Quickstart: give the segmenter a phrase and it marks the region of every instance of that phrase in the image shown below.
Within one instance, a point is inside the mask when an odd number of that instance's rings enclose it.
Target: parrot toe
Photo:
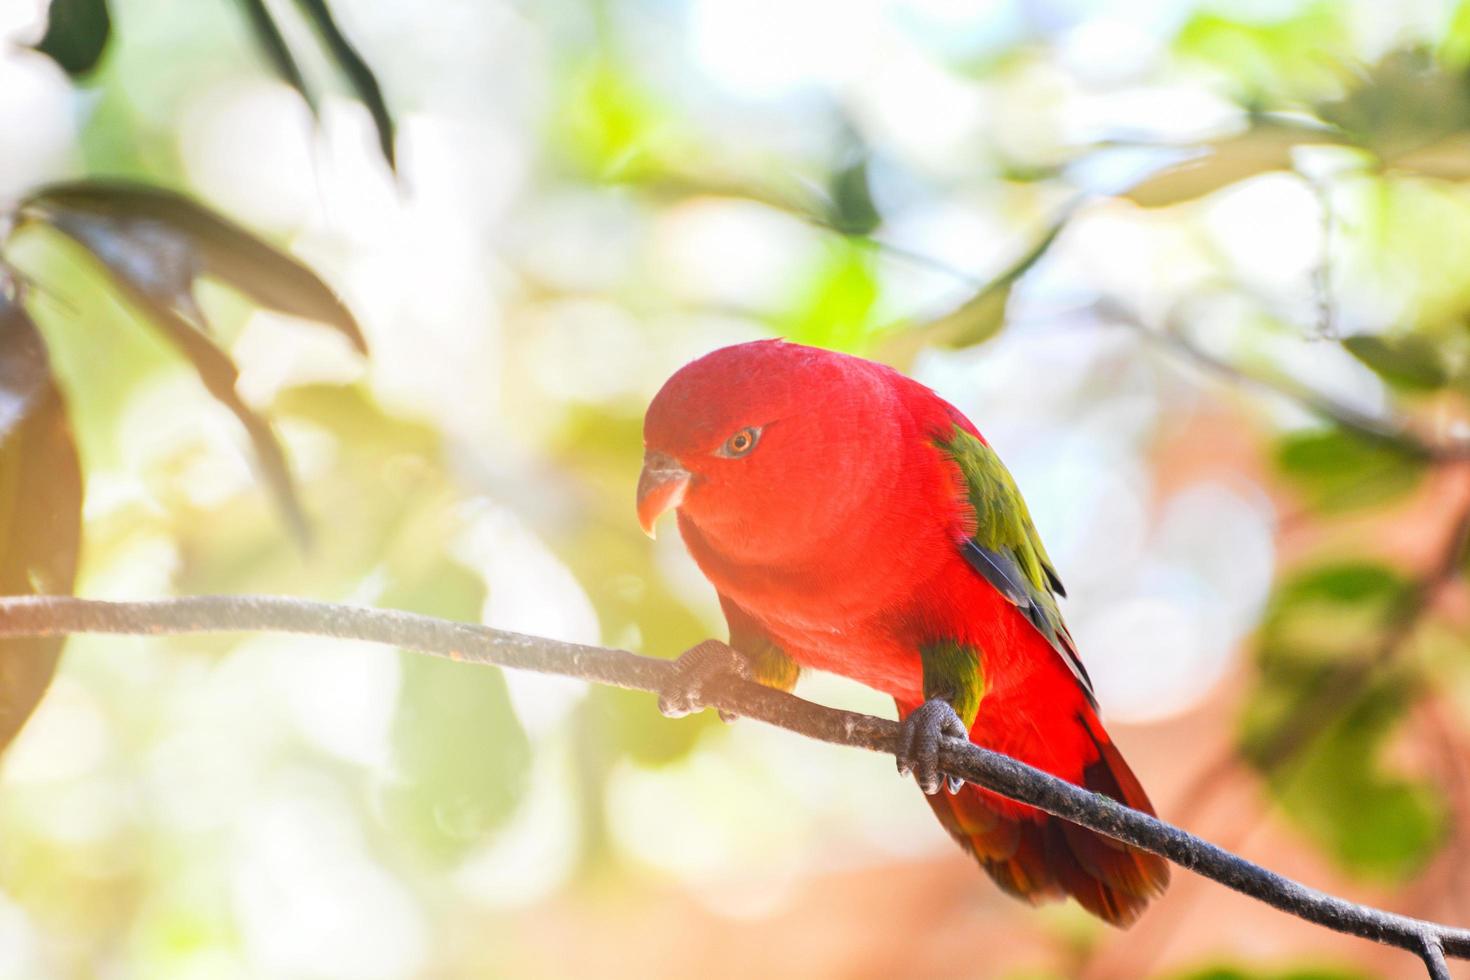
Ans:
[[[703,699],[705,688],[714,681],[731,675],[748,680],[752,678],[749,664],[736,650],[724,643],[714,640],[707,640],[686,651],[675,661],[673,675],[660,691],[658,706],[661,713],[668,717],[682,717],[702,710],[705,706]],[[721,712],[722,719],[728,721],[734,717]]]
[[[939,773],[938,756],[940,742],[943,737],[968,738],[968,731],[950,703],[942,698],[935,698],[926,702],[901,721],[895,754],[898,772],[902,776],[913,775],[921,790],[928,795],[934,795],[947,787],[951,793],[957,792],[963,781]]]

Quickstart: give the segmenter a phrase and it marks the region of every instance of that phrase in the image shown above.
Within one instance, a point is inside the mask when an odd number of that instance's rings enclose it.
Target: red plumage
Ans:
[[[651,405],[644,428],[648,460],[640,490],[640,516],[648,527],[664,507],[677,506],[679,529],[693,557],[727,604],[744,614],[732,622],[732,645],[770,642],[801,666],[845,675],[893,696],[903,717],[925,701],[921,648],[943,640],[981,652],[985,694],[970,730],[971,740],[1152,813],[1148,798],[1103,729],[1078,678],[1032,620],[967,561],[961,546],[976,530],[977,513],[966,498],[964,476],[939,444],[957,426],[978,437],[974,425],[930,390],[881,364],[774,340],[721,349],[685,367],[671,378]],[[1168,882],[1163,861],[968,784],[957,794],[928,797],[941,822],[1007,892],[1034,901],[1071,894],[1088,910],[1114,924],[1128,924]],[[751,448],[732,438],[749,431]]]

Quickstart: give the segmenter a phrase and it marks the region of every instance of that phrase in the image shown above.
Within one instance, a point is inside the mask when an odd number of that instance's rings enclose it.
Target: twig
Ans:
[[[552,673],[630,689],[657,691],[672,677],[672,662],[611,649],[585,646],[408,613],[268,596],[203,596],[139,602],[112,602],[52,596],[0,597],[0,637],[49,636],[82,633],[149,635],[260,631],[299,633],[377,642],[460,661]],[[1443,956],[1470,959],[1470,929],[1456,928],[1356,904],[1307,887],[1235,855],[1171,825],[1004,756],[959,739],[943,740],[940,763],[948,773],[1160,856],[1283,911],[1334,930],[1402,948],[1422,958],[1432,977],[1448,977]],[[821,706],[757,684],[731,679],[706,692],[707,705],[823,741],[891,753],[898,727],[894,721]]]
[[[1332,245],[1335,227],[1335,218],[1332,203],[1332,189],[1327,179],[1317,176],[1305,177],[1307,184],[1317,201],[1320,212],[1320,229],[1321,241],[1319,258],[1311,273],[1312,289],[1317,310],[1316,337],[1322,340],[1339,340],[1334,303],[1332,296]]]
[[[1128,327],[1160,349],[1238,387],[1254,389],[1294,403],[1316,416],[1368,439],[1433,462],[1452,462],[1470,459],[1470,439],[1435,441],[1425,437],[1400,420],[1377,417],[1284,378],[1271,378],[1251,373],[1204,350],[1178,331],[1152,329],[1133,313],[1117,303],[1104,300],[1093,305],[1100,318]]]

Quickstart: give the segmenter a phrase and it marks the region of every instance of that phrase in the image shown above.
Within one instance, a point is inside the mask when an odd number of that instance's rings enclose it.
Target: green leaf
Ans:
[[[1391,339],[1376,335],[1356,335],[1342,340],[1343,347],[1393,387],[1417,391],[1428,391],[1443,387],[1450,379],[1450,371],[1444,361],[1440,346],[1422,337],[1409,335]]]
[[[321,0],[297,0],[297,5],[320,38],[332,62],[341,73],[356,96],[368,110],[374,124],[382,154],[391,169],[396,170],[395,124],[373,71],[341,30],[326,3]],[[257,44],[277,75],[300,94],[315,115],[319,114],[318,99],[314,91],[308,86],[298,63],[264,0],[239,0]]]
[[[1374,980],[1374,975],[1350,968],[1313,965],[1279,970],[1269,969],[1265,970],[1242,966],[1220,965],[1171,974],[1172,980]]]
[[[830,205],[827,216],[827,223],[836,230],[844,234],[861,236],[870,234],[878,228],[882,220],[872,198],[868,170],[868,152],[858,147],[850,155],[850,159],[835,171],[830,180]]]
[[[1309,505],[1318,511],[1331,512],[1386,502],[1407,493],[1418,485],[1427,468],[1427,461],[1420,452],[1385,441],[1368,439],[1340,428],[1290,433],[1277,443],[1275,454],[1278,471],[1299,490]]]
[[[1414,585],[1399,572],[1377,562],[1353,561],[1314,567],[1296,573],[1276,587],[1256,640],[1256,659],[1262,674],[1243,718],[1241,743],[1243,756],[1262,767],[1278,756],[1281,736],[1295,727],[1303,710],[1309,710],[1338,672],[1375,655],[1387,630],[1402,613]]]
[[[111,22],[106,0],[51,0],[47,30],[35,49],[51,57],[61,68],[74,78],[88,73],[96,66],[105,49],[111,33]]]
[[[1448,67],[1462,70],[1470,66],[1470,0],[1460,0],[1443,32],[1437,58]]]
[[[1357,561],[1325,565],[1300,572],[1277,587],[1260,631],[1263,651],[1285,646],[1298,653],[1310,650],[1327,650],[1326,657],[1337,657],[1362,649],[1365,634],[1370,642],[1376,641],[1376,633],[1411,594],[1413,584],[1399,572],[1376,562]]]
[[[1023,254],[956,308],[936,318],[914,325],[903,326],[890,335],[878,351],[880,359],[900,367],[908,365],[922,348],[930,345],[953,349],[978,345],[996,335],[1004,325],[1006,309],[1015,284],[1045,256],[1069,221],[1071,208],[1064,211]]]
[[[1317,105],[1316,112],[1321,119],[1345,133],[1355,141],[1391,163],[1398,155],[1417,149],[1470,126],[1470,88],[1460,73],[1445,70],[1425,48],[1411,47],[1390,52],[1368,70],[1360,74],[1355,85],[1343,97]]]
[[[197,326],[178,314],[174,309],[157,302],[148,294],[122,283],[125,292],[146,314],[150,320],[191,363],[207,391],[239,420],[251,443],[257,462],[293,533],[300,541],[307,542],[310,537],[309,523],[302,507],[287,457],[269,421],[240,398],[236,389],[238,371],[232,360]]]
[[[395,125],[375,75],[356,49],[341,30],[324,0],[297,0],[298,6],[321,38],[335,64],[372,117],[383,156],[391,169],[396,169],[395,138]]]
[[[1441,794],[1429,780],[1414,780],[1384,771],[1381,761],[1389,740],[1406,713],[1411,700],[1409,684],[1391,680],[1374,686],[1303,751],[1296,763],[1268,778],[1268,783],[1289,819],[1317,840],[1344,868],[1365,877],[1389,881],[1404,881],[1420,871],[1444,841],[1449,828],[1449,810]]]
[[[240,0],[252,31],[258,44],[277,75],[300,94],[315,114],[317,110],[317,100],[307,87],[299,66],[264,0]]]
[[[1445,805],[1431,785],[1390,772],[1381,761],[1414,696],[1414,684],[1402,673],[1361,674],[1362,665],[1375,659],[1389,630],[1401,623],[1415,586],[1405,577],[1381,563],[1349,562],[1313,568],[1292,577],[1277,588],[1260,633],[1257,653],[1260,675],[1242,716],[1241,751],[1244,758],[1264,773],[1268,787],[1286,815],[1347,869],[1369,877],[1399,880],[1417,871],[1442,842],[1446,824]],[[1333,711],[1303,740],[1300,720],[1329,707]],[[1297,743],[1289,756],[1280,752],[1283,735]]]
[[[777,317],[776,328],[780,334],[794,341],[854,353],[861,352],[869,339],[879,287],[870,243],[859,240],[837,239],[829,243],[825,255],[813,272],[790,310]]]
[[[1335,141],[1331,134],[1319,130],[1262,123],[1244,133],[1205,144],[1198,155],[1164,168],[1145,178],[1123,193],[1122,197],[1144,207],[1163,207],[1199,198],[1248,178],[1275,171],[1290,171],[1293,166],[1292,150],[1300,145],[1325,143]]]
[[[355,320],[328,287],[310,269],[236,225],[177,194],[157,188],[121,182],[78,182],[41,188],[23,203],[22,218],[55,228],[87,249],[108,270],[115,285],[192,364],[206,389],[238,418],[251,441],[259,466],[291,528],[300,540],[307,540],[308,529],[286,456],[269,422],[237,396],[238,371],[228,356],[210,337],[208,324],[195,298],[194,287],[200,276],[210,275],[230,284],[266,307],[325,323],[345,336],[361,352],[367,347]]]
[[[631,70],[603,55],[597,55],[562,79],[558,105],[552,115],[553,139],[568,162],[585,175],[602,180],[649,180],[656,177],[674,186],[665,192],[681,196],[693,193],[720,192],[721,188],[691,187],[690,175],[670,168],[660,152],[661,135],[669,128],[670,118],[656,99],[637,82]]]
[[[47,221],[92,251],[117,274],[173,305],[186,304],[186,313],[194,306],[187,295],[197,276],[210,275],[237,289],[264,307],[331,326],[363,353],[367,345],[354,318],[330,288],[309,267],[235,223],[177,193],[159,187],[119,180],[87,180],[49,185],[34,192],[22,204],[22,218]]]
[[[1323,53],[1349,49],[1352,34],[1342,5],[1325,0],[1283,8],[1258,11],[1255,16],[1221,8],[1201,7],[1183,24],[1175,40],[1175,51],[1183,60],[1201,63],[1220,73],[1233,88],[1235,100],[1244,105],[1280,104],[1281,100],[1295,101],[1338,89],[1340,68]]]
[[[61,396],[53,380],[43,340],[23,308],[0,291],[0,595],[71,593],[79,554],[82,489],[80,469]],[[36,707],[54,673],[64,638],[0,639],[0,749],[9,744]]]

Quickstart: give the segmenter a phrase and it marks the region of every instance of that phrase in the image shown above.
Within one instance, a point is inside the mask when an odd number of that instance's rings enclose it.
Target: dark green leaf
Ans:
[[[192,291],[199,275],[214,275],[269,307],[325,323],[343,333],[360,351],[366,346],[355,320],[327,286],[308,268],[225,219],[169,191],[129,183],[79,182],[45,187],[26,200],[22,214],[29,220],[42,220],[87,248],[109,270],[116,285],[191,362],[209,392],[239,418],[252,442],[263,473],[295,534],[304,542],[308,526],[295,490],[285,454],[268,422],[240,399],[235,389],[238,373],[230,358],[207,336],[207,324]]]
[[[0,595],[71,593],[78,558],[82,495],[80,470],[62,399],[53,381],[43,340],[22,307],[0,292]],[[53,676],[63,642],[61,638],[0,640],[0,749],[9,744],[36,706]]]
[[[307,87],[298,64],[272,16],[264,0],[240,0],[258,44],[278,76],[300,94],[315,113],[317,107],[314,95]]]
[[[186,319],[171,307],[158,302],[149,294],[121,280],[118,284],[149,318],[193,365],[207,391],[239,420],[250,439],[258,464],[294,535],[304,543],[310,538],[309,524],[301,505],[287,457],[269,421],[242,400],[235,389],[239,372],[229,357],[195,324]]]
[[[1406,493],[1418,484],[1426,469],[1427,462],[1421,453],[1380,440],[1370,440],[1341,429],[1326,429],[1289,434],[1276,446],[1276,461],[1279,471],[1301,492],[1312,507],[1322,511],[1335,511],[1384,502]]]
[[[1422,337],[1411,335],[1390,339],[1375,335],[1358,335],[1343,339],[1343,346],[1355,357],[1394,387],[1419,391],[1439,389],[1448,382],[1450,375],[1439,346]]]
[[[49,56],[72,77],[84,75],[94,68],[105,50],[111,32],[111,24],[106,0],[51,0],[47,30],[35,49]]]
[[[211,275],[243,292],[264,307],[329,325],[344,335],[359,351],[366,352],[366,343],[353,316],[330,289],[310,268],[238,225],[179,194],[161,188],[126,181],[92,180],[49,185],[35,192],[23,203],[23,215],[46,220],[87,247],[116,273],[172,305],[185,304],[187,313],[193,306],[185,296],[197,275]]]
[[[374,74],[352,44],[341,31],[324,0],[297,0],[298,5],[321,37],[331,56],[373,119],[382,153],[390,168],[396,168],[394,123]]]
[[[855,151],[849,160],[833,174],[830,183],[830,204],[828,222],[836,231],[853,235],[867,235],[873,232],[882,221],[872,198],[868,175],[868,154],[863,151]]]

